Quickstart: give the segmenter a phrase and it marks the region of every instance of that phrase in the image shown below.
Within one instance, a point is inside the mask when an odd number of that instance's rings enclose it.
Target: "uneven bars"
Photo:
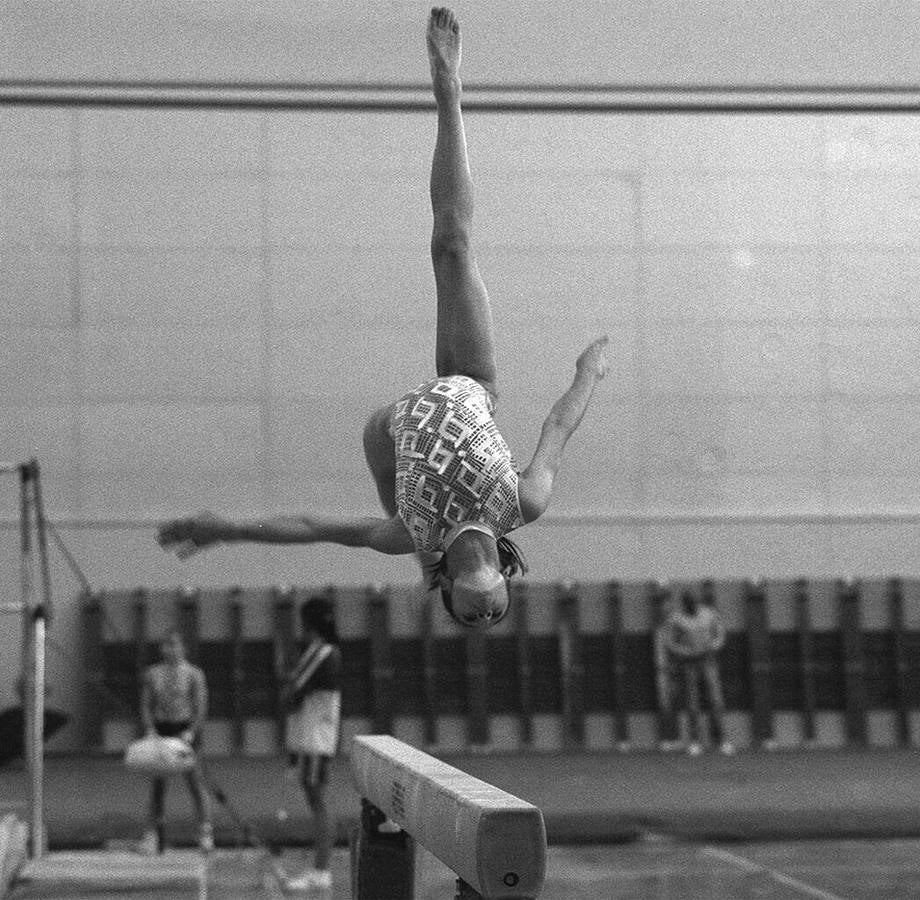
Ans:
[[[24,740],[31,787],[29,808],[30,858],[40,860],[44,849],[44,742],[46,639],[47,620],[51,606],[50,583],[41,499],[39,464],[35,458],[23,463],[0,463],[0,474],[20,474],[20,578],[21,602],[17,604],[2,604],[0,612],[18,612],[22,617],[22,654],[24,662]],[[34,543],[32,534],[33,514],[38,532],[38,545],[43,582],[43,602],[35,603],[32,572]]]
[[[546,836],[542,813],[537,807],[449,765],[389,735],[359,735],[353,739],[351,753],[352,774],[358,793],[438,858],[484,898],[536,898],[545,880]]]
[[[34,692],[31,743],[32,750],[29,768],[31,777],[30,828],[31,838],[31,859],[41,859],[44,853],[45,837],[44,808],[44,745],[46,641],[46,610],[40,605],[32,615],[32,659],[33,669],[31,677]]]

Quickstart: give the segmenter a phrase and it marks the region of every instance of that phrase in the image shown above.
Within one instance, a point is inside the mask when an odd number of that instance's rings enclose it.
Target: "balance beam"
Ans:
[[[546,833],[541,811],[535,806],[455,768],[389,735],[363,735],[354,737],[351,752],[351,769],[359,795],[445,864],[467,885],[484,898],[537,898],[544,884],[546,860]]]

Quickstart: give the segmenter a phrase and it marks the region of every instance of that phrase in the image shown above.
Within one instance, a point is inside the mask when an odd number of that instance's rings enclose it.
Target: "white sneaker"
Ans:
[[[702,745],[698,742],[691,742],[687,747],[686,751],[689,756],[695,757],[701,755],[703,751]]]
[[[212,852],[215,847],[213,835],[212,823],[206,822],[200,826],[199,837],[199,848],[201,852],[208,853]]]
[[[147,829],[144,834],[138,845],[137,850],[141,855],[150,856],[156,855],[159,850],[159,841],[156,829]]]
[[[734,746],[731,742],[727,741],[723,741],[719,748],[720,753],[726,756],[731,756],[735,755],[736,751]]]
[[[307,869],[303,874],[295,878],[288,879],[285,887],[289,890],[300,891],[323,890],[329,890],[332,886],[332,879],[330,870]]]

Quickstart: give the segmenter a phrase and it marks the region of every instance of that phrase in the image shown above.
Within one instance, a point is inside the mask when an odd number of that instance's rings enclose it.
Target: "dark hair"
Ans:
[[[516,575],[524,575],[528,570],[525,558],[517,545],[507,537],[501,537],[496,540],[501,574],[506,580]],[[438,576],[446,573],[446,554],[442,554],[437,561],[427,564],[424,568],[424,574],[428,590],[439,589],[441,599],[445,609],[453,620],[465,626],[470,625],[455,615],[453,608],[451,592],[443,587]],[[492,620],[492,624],[497,624],[507,614],[508,606],[505,611],[498,617]]]
[[[322,596],[316,596],[305,601],[300,608],[300,617],[302,628],[314,631],[325,641],[329,643],[337,643],[338,639],[333,604],[330,600]]]

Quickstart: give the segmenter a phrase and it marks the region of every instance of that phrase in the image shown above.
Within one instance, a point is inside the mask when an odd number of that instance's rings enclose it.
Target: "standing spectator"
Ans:
[[[144,672],[141,697],[141,717],[146,734],[180,738],[198,752],[200,746],[201,730],[206,719],[208,702],[206,680],[203,671],[186,660],[184,643],[180,632],[170,631],[160,645],[162,661],[147,668]],[[163,851],[166,776],[155,776],[152,781],[148,828],[141,843],[141,851],[147,855]],[[213,850],[214,845],[208,798],[199,770],[195,767],[183,774],[195,807],[199,828],[199,846],[204,853]]]
[[[673,751],[680,748],[679,720],[676,706],[678,694],[678,678],[674,658],[669,648],[670,619],[673,607],[673,601],[668,590],[653,584],[652,611],[654,626],[652,637],[653,645],[656,695],[658,709],[658,749],[664,751]]]
[[[305,645],[302,655],[290,673],[284,690],[283,699],[289,711],[287,719],[286,742],[290,762],[297,766],[300,783],[313,816],[314,832],[314,867],[288,882],[287,887],[293,890],[331,889],[330,859],[334,838],[334,823],[330,818],[326,795],[330,767],[338,747],[340,729],[342,661],[335,624],[333,603],[322,597],[314,597],[300,606],[300,617]]]
[[[704,682],[710,711],[710,724],[713,741],[724,755],[734,754],[734,746],[725,739],[723,722],[725,707],[717,657],[724,644],[726,633],[720,614],[714,607],[701,604],[691,591],[683,591],[679,608],[671,613],[668,625],[668,648],[681,672],[689,721],[690,742],[686,751],[694,757],[702,752],[701,736],[702,716],[700,700],[700,682]]]

